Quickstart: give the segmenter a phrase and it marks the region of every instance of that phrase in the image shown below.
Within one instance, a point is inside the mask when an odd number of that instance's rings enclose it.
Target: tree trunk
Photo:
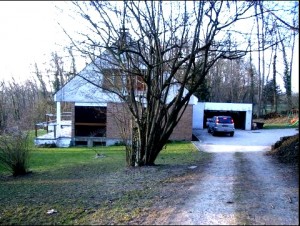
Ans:
[[[262,103],[262,87],[261,70],[261,49],[260,51],[261,43],[260,32],[259,19],[257,15],[256,19],[257,27],[257,36],[258,54],[258,79],[259,77],[258,84],[258,110],[257,108],[258,113],[258,117],[262,116],[261,115]],[[259,15],[257,7],[259,6],[257,5],[261,3],[259,2],[258,1],[256,5],[255,3],[255,12],[258,16]]]
[[[278,46],[276,43],[275,48],[273,62],[273,87],[272,92],[273,90],[273,95],[272,110],[276,112],[277,112],[277,99],[276,78],[277,69],[276,65],[277,55],[277,46]]]
[[[253,69],[252,56],[251,45],[251,41],[249,38],[250,54],[250,90],[251,102],[254,106],[254,73]]]

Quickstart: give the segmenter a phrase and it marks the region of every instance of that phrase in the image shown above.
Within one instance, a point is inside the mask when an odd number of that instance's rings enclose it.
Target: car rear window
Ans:
[[[232,123],[232,118],[230,117],[218,117],[218,122],[221,123]]]

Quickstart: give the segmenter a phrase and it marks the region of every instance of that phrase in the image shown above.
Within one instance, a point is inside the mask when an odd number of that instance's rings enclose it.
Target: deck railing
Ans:
[[[37,123],[35,125],[35,137],[39,136],[37,134],[38,129],[42,129],[46,130],[47,133],[49,133],[49,126],[53,126],[54,138],[56,138],[56,130],[57,124],[56,115],[54,114],[49,114],[51,113],[47,114],[46,115],[46,121]],[[61,121],[65,121],[63,120],[69,121],[67,120],[71,121],[72,112],[64,112],[62,113],[61,114]],[[72,125],[66,124],[60,124],[61,128],[66,126],[70,126]]]

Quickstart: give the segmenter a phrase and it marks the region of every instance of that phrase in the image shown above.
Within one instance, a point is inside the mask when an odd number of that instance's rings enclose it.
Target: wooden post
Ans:
[[[56,139],[56,126],[58,125],[53,125],[54,129],[54,139]]]
[[[93,142],[92,138],[89,138],[87,142],[87,146],[89,147],[93,147]]]
[[[55,136],[56,134],[59,138],[61,134],[60,135],[61,131],[61,103],[58,101],[56,104],[56,129],[53,131],[57,131],[56,132]],[[55,137],[56,139],[56,136]]]
[[[48,128],[49,124],[48,120],[49,122],[49,117],[50,116],[46,115],[46,130],[48,134]]]

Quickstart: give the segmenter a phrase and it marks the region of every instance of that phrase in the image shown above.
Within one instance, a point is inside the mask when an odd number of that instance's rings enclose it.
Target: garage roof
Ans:
[[[252,104],[240,103],[227,103],[209,102],[204,102],[204,110],[210,110],[227,111],[252,111]]]

